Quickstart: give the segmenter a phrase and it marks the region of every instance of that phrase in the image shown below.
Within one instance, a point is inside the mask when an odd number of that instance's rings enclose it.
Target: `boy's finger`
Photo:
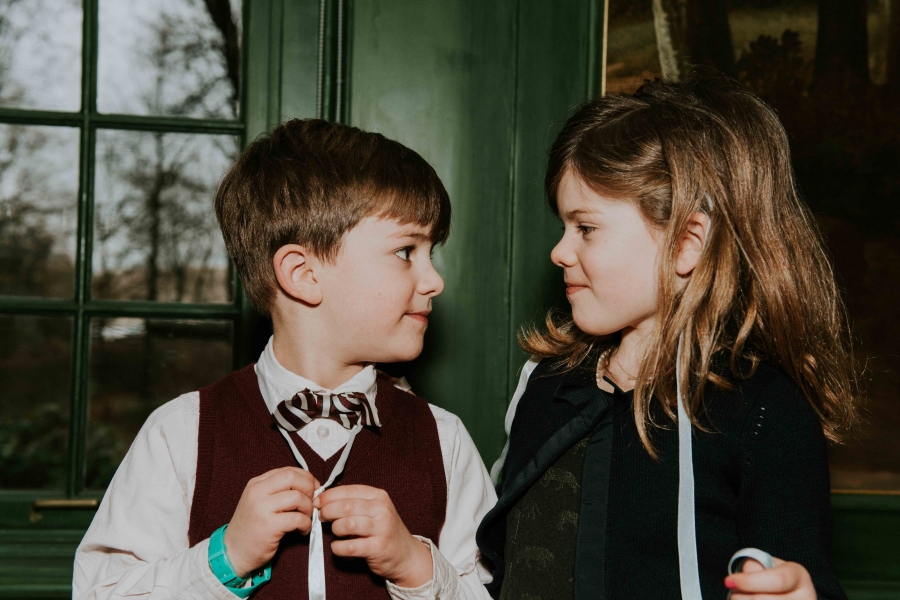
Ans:
[[[268,497],[270,510],[273,512],[283,512],[298,511],[310,516],[313,509],[311,495],[292,489],[276,493]]]
[[[373,535],[376,531],[376,527],[374,519],[370,517],[358,516],[344,518],[338,519],[332,522],[332,531],[336,536],[343,537],[353,536],[362,537],[368,537]]]
[[[756,594],[763,593],[784,594],[798,589],[801,585],[805,570],[795,563],[782,563],[781,565],[765,570],[761,570],[754,572],[744,572],[731,575],[726,578],[726,587],[733,590],[733,595],[740,593],[751,593]],[[752,568],[751,564],[746,567]]]
[[[318,488],[318,483],[314,476],[304,470],[296,468],[289,469],[274,474],[259,483],[260,490],[266,494],[273,494],[284,490],[293,489],[298,490],[306,494],[311,495]]]
[[[380,515],[379,506],[372,501],[358,498],[347,498],[329,502],[320,506],[319,510],[320,518],[324,521],[332,521],[353,516],[358,516],[374,518]]]
[[[363,485],[343,485],[325,490],[319,497],[320,503],[316,506],[323,506],[326,504],[340,500],[351,498],[358,498],[368,500],[374,500],[387,495],[383,490],[369,486]]]
[[[270,478],[275,475],[296,470],[302,470],[297,467],[287,466],[289,467],[282,467],[270,470],[250,480],[260,482],[264,481]]]
[[[288,533],[294,531],[298,531],[304,535],[309,535],[311,528],[311,519],[309,516],[299,512],[286,512],[275,514],[274,521],[276,528],[283,533]]]
[[[376,548],[374,538],[367,538],[356,538],[345,540],[334,540],[331,545],[332,551],[335,555],[343,557],[358,557],[363,558],[374,555]]]

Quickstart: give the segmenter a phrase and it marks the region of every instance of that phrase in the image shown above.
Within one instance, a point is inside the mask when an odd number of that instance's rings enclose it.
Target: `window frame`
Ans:
[[[181,303],[128,300],[96,299],[91,296],[94,214],[94,191],[97,130],[116,130],[200,134],[223,134],[237,136],[242,149],[246,143],[248,116],[247,87],[250,0],[242,1],[242,29],[241,84],[238,119],[233,120],[98,113],[97,108],[97,71],[99,52],[99,0],[82,0],[81,106],[77,112],[0,108],[0,124],[69,127],[79,129],[79,179],[78,183],[76,239],[74,263],[75,289],[72,298],[0,296],[0,316],[56,316],[72,318],[72,347],[70,369],[70,408],[65,488],[61,490],[0,490],[0,501],[11,496],[55,497],[68,500],[84,497],[88,508],[97,497],[97,491],[85,491],[86,439],[89,402],[90,332],[91,319],[101,317],[155,318],[205,320],[226,320],[232,323],[232,368],[237,368],[246,362],[245,353],[241,352],[245,322],[250,315],[250,307],[237,276],[232,277],[229,303]]]

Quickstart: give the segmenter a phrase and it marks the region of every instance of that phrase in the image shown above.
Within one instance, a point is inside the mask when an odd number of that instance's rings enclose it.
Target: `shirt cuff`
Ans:
[[[386,584],[390,597],[394,600],[433,600],[438,598],[450,600],[458,596],[458,576],[454,567],[443,555],[430,539],[417,535],[413,536],[428,545],[431,552],[433,569],[433,579],[415,588],[404,588],[396,585],[389,581]]]
[[[239,597],[222,584],[213,573],[209,564],[208,556],[209,550],[209,539],[199,543],[191,549],[192,554],[191,561],[192,572],[198,574],[189,582],[180,598],[190,598],[205,599],[214,598],[218,600],[235,600]]]

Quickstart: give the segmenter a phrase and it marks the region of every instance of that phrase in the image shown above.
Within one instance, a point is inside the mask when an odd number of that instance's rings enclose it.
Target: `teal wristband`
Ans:
[[[239,577],[235,572],[227,556],[224,540],[224,533],[228,526],[227,524],[215,531],[210,537],[208,555],[208,561],[211,569],[216,578],[233,593],[241,598],[248,598],[256,589],[269,581],[271,577],[271,565],[267,564],[264,568],[252,573],[247,577]],[[250,586],[243,587],[249,578],[251,582]]]

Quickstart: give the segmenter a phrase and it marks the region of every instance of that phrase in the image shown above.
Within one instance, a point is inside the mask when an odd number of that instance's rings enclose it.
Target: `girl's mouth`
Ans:
[[[566,285],[566,293],[568,297],[580,291],[587,289],[586,286],[572,285]]]
[[[407,313],[406,316],[418,321],[426,325],[428,324],[428,318],[429,312],[422,312],[418,313]]]

